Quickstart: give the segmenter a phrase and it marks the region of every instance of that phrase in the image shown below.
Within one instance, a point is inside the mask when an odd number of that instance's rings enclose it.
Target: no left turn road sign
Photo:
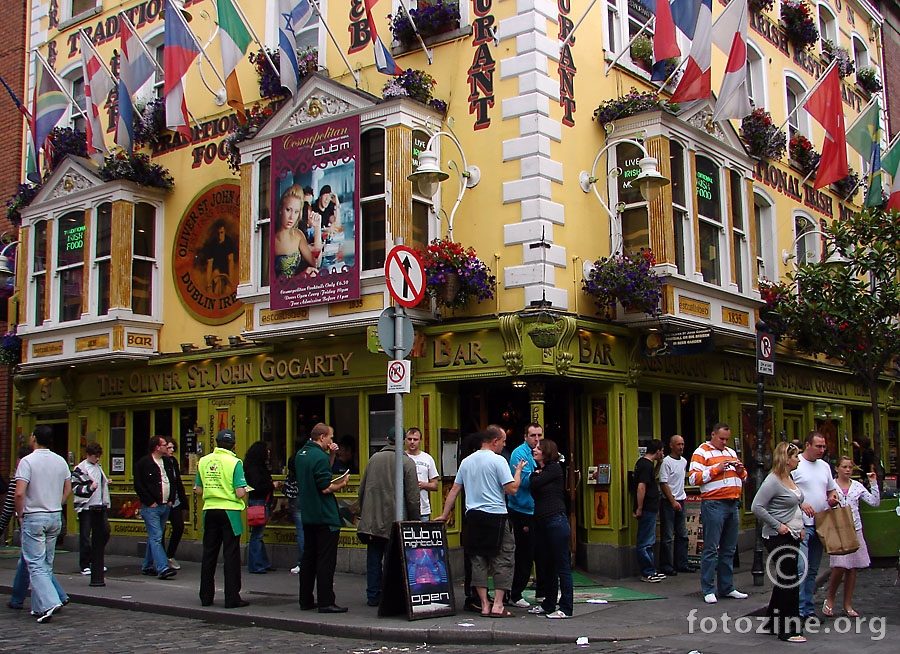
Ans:
[[[400,305],[406,307],[414,307],[421,303],[425,292],[425,277],[424,266],[418,254],[412,249],[403,245],[397,245],[392,248],[387,257],[385,265],[385,276],[388,288],[392,298]]]

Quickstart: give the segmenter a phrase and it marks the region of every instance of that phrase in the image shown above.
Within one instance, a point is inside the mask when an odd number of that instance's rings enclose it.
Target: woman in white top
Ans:
[[[860,482],[850,479],[854,469],[853,459],[843,455],[838,465],[836,482],[838,489],[838,496],[841,506],[850,506],[860,547],[856,552],[844,555],[834,555],[830,556],[831,572],[828,595],[823,606],[823,613],[830,618],[834,615],[834,601],[839,586],[844,580],[844,611],[848,617],[854,618],[860,615],[851,607],[858,569],[869,567],[870,559],[862,530],[862,525],[859,513],[859,502],[861,498],[872,507],[880,506],[880,494],[877,483],[877,478],[874,472],[867,472],[873,491],[868,491]]]

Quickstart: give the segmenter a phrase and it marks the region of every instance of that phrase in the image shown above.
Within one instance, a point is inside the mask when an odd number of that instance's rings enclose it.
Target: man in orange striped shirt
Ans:
[[[701,521],[703,528],[703,551],[701,561],[701,584],[705,602],[711,604],[718,602],[717,594],[737,599],[745,599],[748,595],[735,589],[733,579],[733,561],[738,539],[739,525],[739,506],[743,483],[747,476],[746,470],[734,451],[726,445],[731,437],[730,427],[723,422],[713,425],[710,440],[697,448],[692,457],[689,472],[690,484],[699,486],[701,491]]]

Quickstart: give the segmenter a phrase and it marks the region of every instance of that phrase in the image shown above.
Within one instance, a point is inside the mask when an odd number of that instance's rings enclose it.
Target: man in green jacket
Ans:
[[[242,513],[244,506],[243,498],[249,490],[244,474],[242,461],[234,454],[235,440],[234,432],[224,428],[217,434],[215,450],[199,460],[193,492],[203,495],[203,547],[199,595],[203,606],[212,606],[215,593],[215,574],[220,546],[223,550],[225,586],[225,608],[247,607],[250,603],[240,598],[241,583],[240,538],[243,530]]]
[[[320,613],[344,613],[348,608],[335,605],[334,577],[341,524],[335,493],[347,485],[348,475],[332,481],[331,457],[338,448],[333,442],[333,428],[320,422],[314,426],[309,440],[296,455],[295,462],[296,478],[299,489],[298,502],[301,509],[305,544],[301,562],[299,600],[301,610],[310,610],[317,607]],[[317,595],[317,603],[313,597],[314,587]]]

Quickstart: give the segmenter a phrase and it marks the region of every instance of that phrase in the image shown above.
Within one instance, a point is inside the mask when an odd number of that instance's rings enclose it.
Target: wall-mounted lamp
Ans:
[[[10,278],[14,280],[15,274],[11,261],[6,255],[10,249],[19,244],[19,241],[14,241],[4,246],[2,250],[0,250],[0,285],[5,284]]]
[[[524,389],[528,387],[528,383],[522,379],[513,379],[512,384],[513,388]]]
[[[452,240],[453,220],[456,211],[460,204],[466,189],[475,187],[480,181],[480,170],[476,165],[469,166],[461,145],[455,136],[448,132],[440,131],[431,136],[426,145],[425,149],[419,153],[417,169],[407,177],[414,184],[418,194],[427,197],[433,197],[437,193],[440,183],[448,179],[450,175],[441,169],[439,158],[434,148],[439,136],[444,136],[451,140],[456,146],[461,156],[462,164],[462,169],[451,159],[447,165],[456,172],[459,179],[459,192],[453,207],[448,217],[448,238]]]
[[[632,183],[637,186],[643,198],[648,202],[655,200],[658,196],[661,188],[669,184],[670,180],[658,172],[658,160],[650,155],[642,143],[633,139],[623,138],[609,141],[596,155],[590,171],[581,171],[579,178],[579,183],[584,193],[588,193],[592,190],[608,214],[613,225],[617,224],[617,212],[613,212],[609,207],[598,190],[596,184],[601,178],[596,176],[595,172],[600,160],[611,148],[623,144],[629,144],[638,148],[643,155],[639,162],[641,172],[633,179]],[[615,168],[607,171],[606,180],[621,173],[621,169]],[[616,252],[622,243],[617,243],[615,247]]]
[[[203,336],[206,346],[213,348],[218,348],[220,340],[218,336],[211,334]]]
[[[785,249],[782,250],[782,260],[785,265],[791,264],[796,271],[798,267],[796,252],[798,244],[809,236],[817,235],[826,238],[829,236],[822,231],[817,229],[813,229],[799,234],[793,241],[789,250]],[[828,265],[845,265],[850,261],[835,249],[826,256],[824,263]],[[817,253],[814,251],[806,250],[804,254],[804,259],[803,263],[809,263],[809,259]]]
[[[236,347],[246,343],[240,335],[231,335],[228,337],[229,345],[232,347]]]
[[[182,353],[188,353],[198,348],[192,343],[181,343],[180,345]]]

